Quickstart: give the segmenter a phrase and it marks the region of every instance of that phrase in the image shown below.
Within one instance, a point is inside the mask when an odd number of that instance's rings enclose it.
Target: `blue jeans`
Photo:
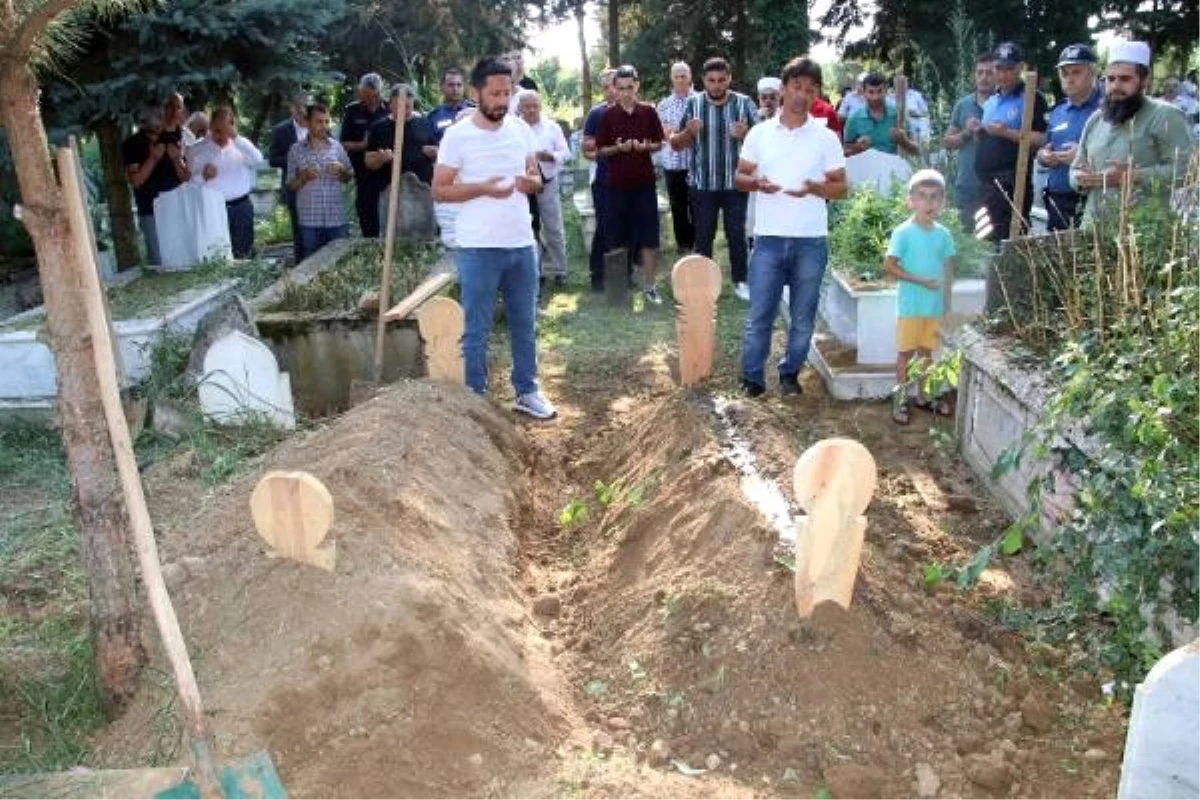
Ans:
[[[467,387],[482,395],[487,390],[487,353],[488,337],[493,324],[497,291],[501,293],[511,340],[512,362],[511,381],[518,396],[537,391],[536,320],[536,301],[539,279],[537,260],[533,246],[518,248],[458,248],[455,253],[464,317],[463,351]]]
[[[300,244],[298,257],[301,261],[310,256],[326,244],[337,239],[349,237],[349,224],[333,227],[324,227],[300,226]]]
[[[734,284],[747,281],[747,258],[746,225],[748,194],[737,190],[705,191],[692,188],[691,196],[696,253],[712,258],[713,248],[717,226],[717,214],[721,214],[730,257],[731,279]]]
[[[790,289],[790,321],[787,333],[786,351],[778,367],[779,375],[789,377],[796,376],[806,361],[813,333],[821,286],[828,256],[828,246],[826,237],[794,237],[756,236],[749,267],[750,308],[744,325],[742,374],[743,380],[765,387],[765,364],[770,348],[773,326],[785,284]]]

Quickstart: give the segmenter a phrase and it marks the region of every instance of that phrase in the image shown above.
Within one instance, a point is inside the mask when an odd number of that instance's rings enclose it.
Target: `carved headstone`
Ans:
[[[869,451],[858,441],[842,438],[821,440],[802,454],[795,466],[793,487],[797,504],[809,514],[798,521],[795,566],[795,589],[798,613],[802,619],[808,618],[818,604],[831,600],[845,609],[849,609],[865,534],[866,520],[862,515],[874,492],[877,478],[875,462]]]
[[[274,354],[265,344],[238,331],[232,331],[213,343],[204,360],[204,375],[199,387],[200,404],[205,416],[219,423],[235,423],[264,419],[283,429],[295,429],[295,415],[289,377],[280,371]]]
[[[465,382],[464,364],[461,347],[461,341],[464,329],[464,316],[461,306],[451,298],[439,296],[431,298],[420,309],[417,314],[419,332],[424,345],[424,352],[428,377],[433,380],[444,381],[460,385]]]
[[[1136,689],[1129,723],[1118,791],[1118,798],[1194,798],[1200,796],[1200,641],[1193,642],[1170,653],[1159,661]]]
[[[682,386],[693,386],[708,378],[712,371],[716,332],[715,321],[716,304],[721,288],[721,270],[712,259],[698,255],[691,255],[680,259],[671,270],[672,290],[677,303],[677,329],[680,379]]]

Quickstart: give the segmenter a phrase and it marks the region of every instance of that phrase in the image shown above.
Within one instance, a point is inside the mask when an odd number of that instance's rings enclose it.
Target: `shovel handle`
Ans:
[[[76,268],[85,302],[100,395],[111,440],[146,591],[176,682],[178,692],[186,717],[196,771],[195,781],[203,797],[222,797],[212,758],[211,741],[204,718],[198,687],[179,624],[164,581],[151,522],[146,504],[117,383],[113,346],[104,311],[97,269],[90,256],[81,190],[73,164],[73,150],[60,148],[57,155],[70,231],[78,258]]]

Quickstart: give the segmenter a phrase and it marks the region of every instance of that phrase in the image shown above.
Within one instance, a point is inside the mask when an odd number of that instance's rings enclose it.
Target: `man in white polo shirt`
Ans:
[[[513,356],[511,378],[516,394],[515,410],[538,419],[552,419],[557,411],[540,393],[537,381],[536,333],[536,305],[538,270],[528,197],[543,188],[535,159],[536,146],[527,123],[507,113],[514,86],[511,66],[491,56],[480,60],[472,70],[471,82],[476,91],[478,105],[467,118],[447,129],[440,146],[432,184],[434,201],[460,204],[455,224],[458,247],[455,251],[465,322],[463,346],[466,386],[481,395],[487,392],[487,341],[493,323],[497,291],[502,294]]]
[[[219,192],[225,198],[232,251],[234,258],[247,258],[252,254],[254,241],[254,209],[249,195],[256,185],[256,170],[264,161],[262,154],[253,143],[237,134],[235,117],[230,107],[220,107],[212,112],[208,136],[189,149],[188,158],[192,173],[192,181]]]
[[[844,154],[838,136],[809,113],[821,83],[821,65],[802,56],[787,63],[782,72],[783,96],[778,115],[751,128],[742,147],[735,177],[736,189],[756,193],[755,245],[748,269],[750,304],[743,335],[742,386],[744,395],[755,398],[766,391],[765,366],[770,347],[773,324],[784,287],[790,291],[790,316],[785,353],[777,368],[782,396],[800,394],[798,375],[807,358],[828,254],[828,227],[826,201],[843,198],[847,191]]]

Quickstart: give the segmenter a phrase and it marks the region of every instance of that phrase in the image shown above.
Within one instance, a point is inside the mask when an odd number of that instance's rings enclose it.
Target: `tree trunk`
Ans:
[[[137,242],[138,238],[130,187],[125,172],[121,150],[121,132],[115,120],[103,119],[96,128],[104,176],[104,192],[108,206],[116,261],[119,269],[131,268],[139,263]]]
[[[620,51],[619,34],[620,30],[619,17],[620,5],[618,0],[608,0],[608,46],[609,66],[613,68],[620,66]]]
[[[261,141],[262,132],[269,122],[272,113],[276,107],[277,103],[277,98],[272,92],[264,96],[250,128],[249,132],[244,134],[252,141],[256,142]]]
[[[22,219],[34,243],[44,296],[49,342],[55,354],[58,389],[58,411],[68,466],[74,488],[74,515],[90,590],[90,611],[98,681],[110,716],[120,711],[135,692],[138,675],[146,656],[140,637],[140,615],[136,600],[136,573],[126,525],[113,452],[99,395],[92,349],[86,323],[86,309],[75,270],[85,254],[77,253],[69,232],[63,197],[52,170],[47,139],[38,108],[38,84],[25,59],[11,58],[0,59],[0,118],[9,141],[22,201]]]
[[[585,31],[585,11],[584,2],[580,0],[575,7],[575,16],[577,24],[578,37],[581,59],[581,97],[582,115],[585,119],[592,106],[592,90],[589,61]]]

